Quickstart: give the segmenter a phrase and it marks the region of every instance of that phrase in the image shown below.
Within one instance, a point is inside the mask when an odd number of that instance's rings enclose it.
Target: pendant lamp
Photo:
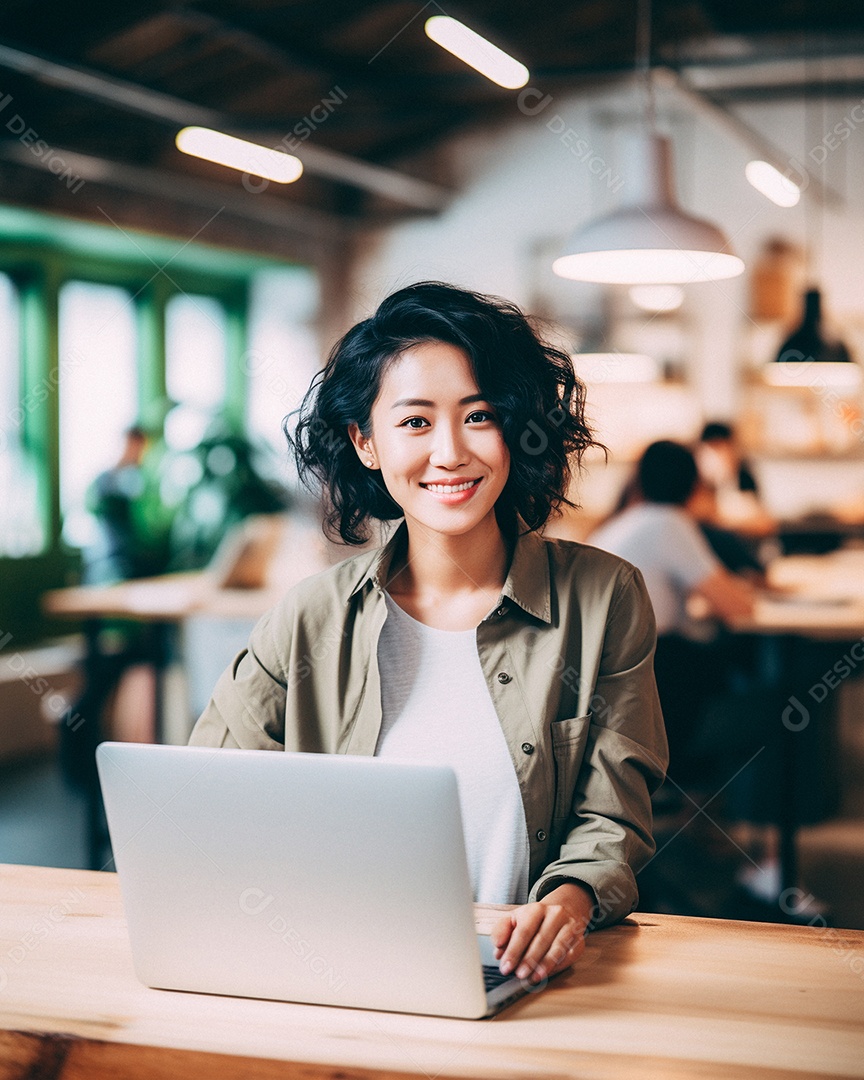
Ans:
[[[804,306],[801,323],[782,344],[774,361],[763,368],[763,380],[771,385],[785,386],[802,384],[802,379],[812,379],[815,374],[809,370],[812,363],[818,363],[818,377],[820,384],[837,388],[858,388],[862,381],[861,368],[854,361],[848,348],[842,340],[828,338],[824,332],[821,320],[821,291],[811,287],[804,295]]]
[[[851,363],[851,356],[845,344],[839,340],[831,341],[826,338],[822,326],[821,293],[818,288],[811,288],[804,295],[804,305],[801,323],[781,345],[777,358],[778,362],[799,362],[807,360],[832,363]]]
[[[632,137],[626,183],[633,200],[578,230],[571,238],[564,252],[553,264],[553,271],[563,278],[610,284],[677,284],[734,277],[743,272],[744,262],[733,253],[722,231],[708,221],[688,215],[677,206],[674,193],[671,140],[651,130]]]
[[[795,381],[796,377],[812,363],[818,363],[820,379],[828,384],[845,386],[859,385],[862,377],[861,370],[854,361],[847,346],[842,340],[827,338],[822,323],[822,294],[820,288],[811,284],[803,295],[803,308],[801,322],[781,344],[774,363],[767,366],[768,381],[773,383]],[[824,202],[819,198],[814,212],[812,206],[805,207],[805,222],[808,254],[813,267],[822,268],[824,241]],[[811,99],[805,105],[805,124],[808,141],[825,127],[824,96],[817,107]],[[820,166],[824,183],[824,157]],[[818,73],[821,79],[821,58]],[[817,80],[811,77],[811,87]]]
[[[677,284],[734,277],[743,272],[744,262],[734,254],[726,237],[714,224],[685,213],[677,204],[674,189],[671,140],[656,133],[650,55],[651,0],[641,0],[637,28],[639,38],[637,70],[640,66],[646,93],[646,113],[642,132],[628,140],[628,160],[624,168],[626,204],[576,231],[560,257],[553,264],[553,271],[562,278],[612,284]]]

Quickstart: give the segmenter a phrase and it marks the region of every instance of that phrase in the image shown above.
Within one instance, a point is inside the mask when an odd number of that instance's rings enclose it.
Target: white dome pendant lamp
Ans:
[[[674,187],[671,140],[655,131],[653,91],[650,67],[650,0],[641,0],[638,24],[647,101],[645,130],[628,138],[625,177],[625,203],[613,212],[587,223],[572,235],[563,254],[553,262],[553,271],[562,278],[607,284],[678,284],[735,277],[744,271],[744,262],[734,254],[723,232],[710,222],[688,215],[677,205]]]

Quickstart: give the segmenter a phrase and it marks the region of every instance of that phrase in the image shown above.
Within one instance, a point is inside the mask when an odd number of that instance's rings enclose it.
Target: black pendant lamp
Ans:
[[[792,362],[806,362],[851,363],[852,359],[847,346],[840,340],[830,340],[826,338],[822,325],[822,315],[821,292],[816,288],[810,288],[805,293],[803,299],[804,303],[801,323],[781,345],[776,360],[781,363]]]

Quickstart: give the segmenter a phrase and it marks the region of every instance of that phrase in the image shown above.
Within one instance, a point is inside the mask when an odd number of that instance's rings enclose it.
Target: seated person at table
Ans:
[[[716,490],[700,478],[687,506],[712,550],[726,569],[745,578],[758,588],[768,588],[764,567],[751,540],[739,532],[717,524],[719,516]]]
[[[758,485],[754,475],[741,453],[734,429],[726,422],[712,421],[705,424],[696,449],[696,459],[700,477],[715,493],[717,501],[712,523],[720,527],[731,527],[754,538],[764,537],[774,532],[776,524],[760,502]]]
[[[753,613],[753,589],[745,579],[728,571],[713,552],[689,508],[699,486],[695,457],[685,446],[669,441],[658,441],[647,448],[637,466],[637,499],[593,533],[588,542],[627,559],[642,571],[657,619],[658,641],[655,664],[658,687],[670,742],[672,779],[684,786],[699,782],[701,767],[690,752],[699,735],[697,718],[709,694],[722,692],[722,666],[710,644],[717,637],[718,627],[715,619],[696,619],[689,613],[688,602],[693,594],[700,596],[712,615],[726,621]]]
[[[748,540],[740,534],[717,524],[718,516],[716,490],[700,477],[687,501],[687,510],[696,522],[713,552],[724,566],[733,573],[746,577],[757,587],[767,587],[764,568]],[[612,518],[616,518],[631,506],[644,501],[640,488],[637,468],[626,482],[612,511],[595,529],[595,533]]]
[[[580,544],[542,539],[537,531],[566,500],[570,474],[593,439],[584,419],[584,393],[568,356],[543,342],[521,311],[510,303],[433,282],[398,290],[338,342],[305,399],[289,437],[300,475],[311,488],[327,492],[329,525],[349,545],[366,541],[373,526],[402,519],[383,547],[363,552],[299,584],[254,629],[248,646],[222,676],[189,741],[199,745],[368,755],[450,765],[458,777],[474,900],[521,905],[498,921],[492,934],[503,970],[535,981],[572,963],[583,950],[585,930],[624,918],[638,902],[634,874],[653,854],[650,795],[662,783],[667,753],[653,670],[655,630],[650,601],[639,572],[614,556]]]

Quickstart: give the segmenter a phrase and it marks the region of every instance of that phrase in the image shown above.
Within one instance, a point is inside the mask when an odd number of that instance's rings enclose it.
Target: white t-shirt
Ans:
[[[678,633],[691,637],[704,637],[686,611],[686,599],[699,583],[717,570],[721,565],[695,522],[681,507],[667,504],[640,503],[629,507],[596,530],[589,538],[590,544],[626,559],[642,572],[655,614],[658,634]]]
[[[430,627],[412,618],[387,595],[388,616],[379,638],[378,659],[381,678],[383,719],[376,752],[379,758],[449,765],[456,771],[470,877],[475,903],[525,903],[528,891],[529,851],[524,809],[513,763],[480,665],[475,630],[447,631]]]

